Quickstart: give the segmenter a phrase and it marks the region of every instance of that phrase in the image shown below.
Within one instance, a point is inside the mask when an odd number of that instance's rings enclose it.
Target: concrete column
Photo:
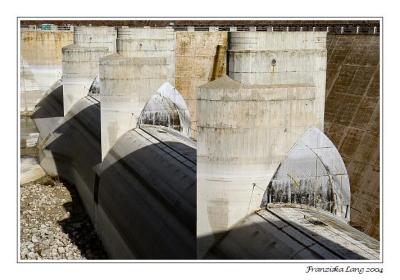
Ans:
[[[112,27],[101,27],[79,26],[74,29],[74,44],[63,48],[63,59],[62,66],[63,72],[62,76],[63,84],[63,94],[64,114],[65,116],[76,102],[88,94],[91,84],[98,74],[99,69],[98,64],[100,58],[107,55],[115,52],[116,48],[116,30]]]
[[[161,57],[166,58],[166,61],[168,69],[168,77],[167,81],[172,85],[175,85],[175,51],[176,41],[174,29],[170,27],[165,28],[118,28],[117,45],[117,52],[121,55],[127,57]]]
[[[62,48],[63,58],[62,66],[63,88],[63,98],[64,116],[67,114],[75,103],[88,94],[91,84],[98,74],[98,62],[100,58],[108,54],[108,48],[104,47],[83,47],[75,45],[70,45]]]
[[[316,88],[316,114],[318,118],[318,122],[316,126],[323,131],[324,117],[327,54],[326,45],[326,32],[229,32],[229,76],[233,79],[243,83],[252,85],[295,84],[313,84]]]
[[[116,53],[116,39],[117,35],[116,31],[114,27],[100,26],[102,27],[82,26],[76,26],[74,30],[74,44],[85,47],[107,47],[110,53]]]
[[[120,136],[121,136],[129,130],[137,126],[139,116],[150,97],[156,92],[163,83],[168,82],[172,85],[175,85],[175,33],[172,27],[162,28],[128,28],[124,27],[117,30],[117,51],[118,55],[111,55],[101,60],[100,65],[101,122],[102,156],[104,158]]]
[[[261,206],[262,199],[268,184],[279,164],[285,157],[290,148],[309,126],[316,123],[316,117],[314,112],[316,87],[310,85],[298,84],[251,85],[242,84],[225,76],[198,88],[198,126],[197,149],[197,235],[203,241],[197,245],[201,257],[215,240],[214,236],[227,230],[241,219]]]
[[[173,86],[175,83],[175,33],[173,28],[118,28],[117,49],[118,55],[112,55],[101,59],[100,64],[101,121],[101,134],[102,156],[104,158],[120,136],[129,130],[137,126],[139,116],[147,102],[150,98],[164,82],[168,82]]]
[[[100,74],[101,114],[101,134],[102,160],[115,143],[119,137],[129,130],[137,126],[139,116],[146,103],[156,91],[168,78],[168,65],[165,58],[157,57],[146,58],[142,57],[128,58],[117,54],[113,54],[100,59]]]

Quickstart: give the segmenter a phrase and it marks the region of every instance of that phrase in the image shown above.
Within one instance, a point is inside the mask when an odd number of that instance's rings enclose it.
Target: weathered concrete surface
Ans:
[[[61,78],[62,72],[62,55],[61,48],[73,42],[73,33],[69,31],[21,31],[20,52],[20,111],[32,111],[34,107],[39,101],[50,86],[55,82]]]
[[[365,234],[355,229],[334,216],[319,211],[314,208],[300,207],[287,207],[279,205],[275,205],[251,214],[238,223],[227,233],[219,235],[219,241],[206,253],[205,258],[212,259],[272,259],[276,260],[291,259],[323,259],[338,260],[342,259],[349,260],[363,259],[378,260],[380,256],[379,242]]]
[[[196,137],[197,131],[196,88],[201,85],[220,77],[226,73],[226,52],[228,41],[227,32],[198,32],[176,32],[176,74],[175,85],[179,92],[181,92],[188,106],[192,119],[192,136]]]
[[[137,126],[139,117],[145,105],[153,94],[155,94],[157,90],[168,78],[168,67],[166,63],[166,58],[156,57],[138,57],[132,58],[124,57],[118,54],[114,54],[105,57],[101,59],[99,68],[101,103],[101,125],[102,137],[101,141],[102,151],[102,158],[104,158],[108,152],[120,137],[129,130]]]
[[[67,46],[62,49],[63,55],[63,70],[62,74],[63,82],[63,96],[64,116],[67,114],[74,104],[87,95],[92,84],[99,72],[99,59],[116,51],[116,32],[115,28],[109,27],[98,27],[82,26],[74,29],[74,44]]]
[[[196,235],[195,231],[196,217],[196,167],[196,154],[195,143],[178,133],[162,127],[151,127],[132,130],[123,135],[104,160],[101,160],[100,103],[88,95],[75,104],[64,119],[62,124],[43,143],[44,148],[40,154],[40,163],[49,175],[58,176],[75,185],[86,209],[110,257],[121,259],[137,258],[150,259],[176,259],[196,257]]]
[[[99,59],[109,54],[108,48],[104,47],[85,47],[74,44],[65,47],[62,49],[63,55],[63,99],[64,115],[66,115],[76,102],[88,94],[90,88],[99,71]]]
[[[229,67],[228,71],[231,78],[246,84],[255,84],[262,85],[307,83],[315,86],[316,90],[316,100],[314,110],[319,121],[316,127],[322,130],[324,126],[325,86],[326,76],[326,59],[327,55],[326,44],[326,32],[229,32]]]
[[[114,27],[102,26],[75,26],[74,29],[74,44],[85,47],[92,48],[96,48],[100,47],[103,48],[107,48],[110,53],[116,53],[116,41],[117,33]]]
[[[327,46],[328,50],[328,58],[325,115],[325,131],[338,148],[345,162],[350,179],[352,196],[351,205],[352,214],[350,223],[355,227],[376,238],[380,238],[380,218],[380,118],[380,70],[379,57],[380,37],[375,35],[364,36],[346,35],[328,36]]]
[[[99,173],[98,191],[95,190],[95,198],[98,202],[96,209],[98,232],[109,253],[113,258],[124,259],[196,259],[196,148],[195,143],[175,132],[162,127],[144,126],[130,131],[122,136],[107,155],[102,164]]]
[[[212,233],[220,232],[226,230],[248,214],[259,208],[268,183],[275,172],[279,164],[286,156],[289,150],[308,127],[317,125],[319,121],[315,112],[316,90],[315,86],[302,84],[250,85],[244,85],[225,76],[198,88],[198,139],[197,162],[198,166],[197,179],[197,236],[202,238],[198,246],[199,257],[203,255],[214,240]]]
[[[20,184],[23,185],[27,183],[35,181],[46,175],[45,171],[42,168],[39,164],[38,160],[32,157],[21,157],[20,162]]]
[[[175,46],[176,42],[175,33],[172,28],[118,28],[117,43],[117,53],[126,57],[162,57],[166,59],[168,79],[168,82],[173,85],[175,84]]]

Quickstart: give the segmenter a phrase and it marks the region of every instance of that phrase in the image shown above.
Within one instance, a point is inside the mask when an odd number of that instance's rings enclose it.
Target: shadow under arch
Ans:
[[[98,184],[95,191],[95,198],[98,202],[96,210],[97,223],[103,225],[99,229],[99,233],[110,255],[118,259],[196,259],[196,153],[195,146],[191,145],[169,133],[167,129],[155,127],[151,128],[147,127],[146,132],[139,128],[129,131],[121,137],[106,156],[98,173]]]
[[[101,159],[100,102],[88,95],[74,105],[63,121],[46,140],[46,144],[40,155],[41,164],[48,173],[59,176],[75,187],[109,256],[118,259],[140,258],[145,259],[196,259],[196,153],[195,144],[189,139],[170,129],[156,126],[146,126],[129,131],[120,138],[103,161]],[[62,223],[65,232],[69,233],[68,221],[74,221],[73,217]],[[72,208],[75,204],[66,205],[70,212],[75,213]]]

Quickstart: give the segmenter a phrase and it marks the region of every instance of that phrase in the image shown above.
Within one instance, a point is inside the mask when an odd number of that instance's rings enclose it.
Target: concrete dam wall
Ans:
[[[379,42],[376,35],[327,35],[326,31],[304,32],[220,32],[212,28],[208,31],[175,32],[170,28],[88,27],[75,28],[73,45],[62,47],[62,79],[51,84],[33,111],[32,118],[39,130],[40,164],[49,175],[59,176],[75,185],[105,249],[112,258],[169,259],[218,258],[379,259],[379,243],[375,238],[379,231],[379,167],[379,127]],[[260,244],[271,244],[268,248],[258,249]],[[252,239],[252,235],[262,231],[262,236]]]
[[[379,239],[380,191],[380,59],[380,36],[374,35],[328,35],[327,40],[328,57],[325,114],[325,132],[337,147],[344,160],[349,174],[352,198],[351,202],[352,208],[351,224],[355,227],[374,237]]]
[[[21,31],[20,72],[20,86],[21,90],[20,107],[20,111],[32,111],[48,89],[52,84],[61,78],[62,72],[62,54],[61,49],[67,45],[72,44],[73,40],[73,32],[69,31]]]

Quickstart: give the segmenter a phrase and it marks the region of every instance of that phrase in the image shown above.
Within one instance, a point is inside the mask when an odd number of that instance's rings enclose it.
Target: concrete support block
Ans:
[[[63,89],[64,114],[65,116],[76,102],[88,94],[91,84],[98,74],[99,69],[98,64],[100,58],[107,55],[115,52],[116,48],[116,30],[112,27],[77,26],[74,30],[74,44],[67,46],[62,49],[63,55],[62,69]]]
[[[63,56],[62,68],[63,92],[64,117],[76,102],[87,95],[93,81],[98,74],[98,62],[100,58],[108,54],[108,48],[104,47],[85,47],[74,45],[70,45],[62,48]]]
[[[114,53],[116,50],[116,41],[117,33],[114,27],[110,27],[104,26],[100,27],[84,26],[76,26],[74,30],[74,44],[85,47],[107,47],[110,53]]]
[[[101,102],[101,134],[102,156],[103,159],[116,142],[119,137],[129,130],[137,126],[139,116],[148,100],[168,78],[169,69],[165,58],[129,58],[116,54],[101,58],[99,67]]]
[[[118,34],[117,39],[117,53],[126,57],[160,57],[166,59],[168,70],[168,82],[174,85],[175,83],[175,53],[176,37],[173,28],[169,27],[165,28],[120,28],[117,30]]]
[[[284,159],[288,151],[307,128],[317,123],[317,118],[314,111],[316,91],[316,86],[301,84],[249,85],[239,83],[225,76],[219,79],[199,87],[197,105],[198,109],[197,166],[197,236],[201,237],[202,243],[198,245],[200,258],[214,241],[213,235],[227,230],[245,216],[260,207],[262,198],[268,184],[280,162]]]
[[[312,84],[316,86],[316,102],[315,109],[319,121],[317,127],[323,131],[324,123],[325,87],[327,60],[326,39],[326,32],[259,32],[255,33],[243,32],[230,32],[229,54],[229,76],[233,79],[248,84],[268,85],[277,84]]]

